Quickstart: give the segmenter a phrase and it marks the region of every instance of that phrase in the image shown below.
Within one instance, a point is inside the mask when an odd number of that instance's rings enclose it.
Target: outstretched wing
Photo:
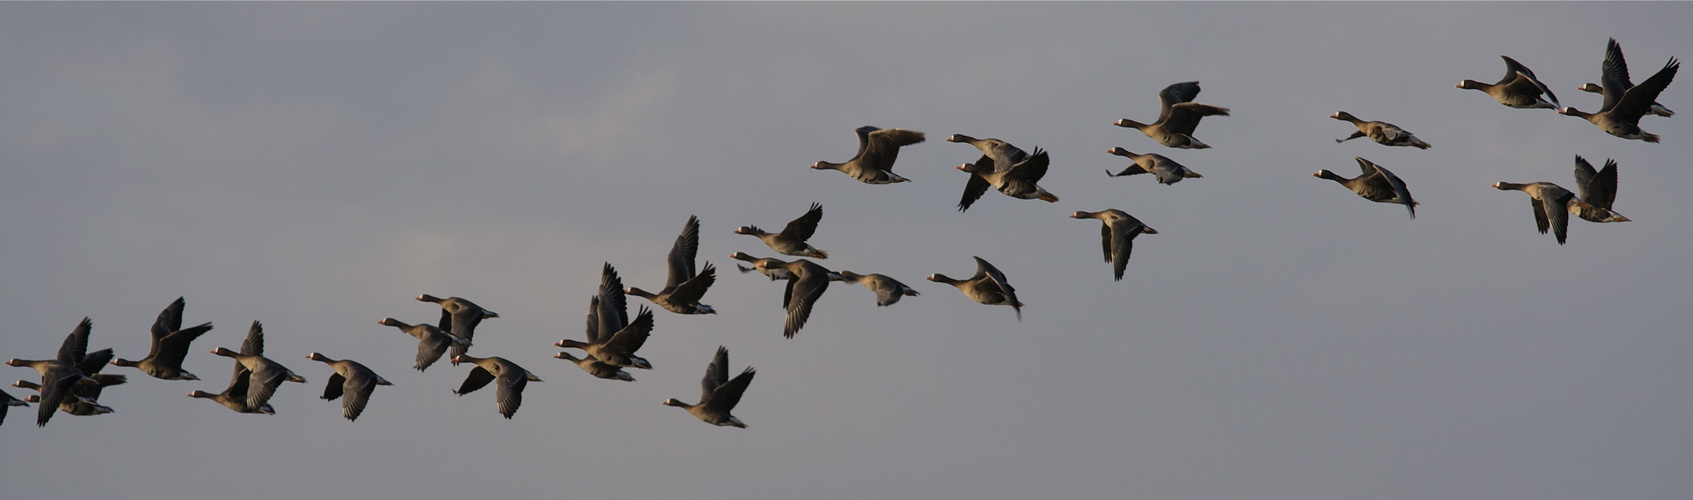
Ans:
[[[814,233],[823,214],[820,204],[814,202],[807,213],[789,222],[781,232],[780,237],[786,239],[802,241],[808,240]]]
[[[991,186],[989,182],[980,175],[974,173],[970,173],[968,182],[958,205],[959,212],[964,212],[988,190]],[[989,165],[993,164],[993,160],[984,154],[975,165]]]
[[[695,258],[698,246],[699,223],[697,217],[691,215],[675,242],[667,258],[668,270],[668,276],[666,288],[673,288],[695,276]]]
[[[1161,107],[1158,121],[1162,122],[1168,118],[1174,105],[1189,102],[1196,98],[1201,89],[1196,81],[1171,84],[1159,92]]]

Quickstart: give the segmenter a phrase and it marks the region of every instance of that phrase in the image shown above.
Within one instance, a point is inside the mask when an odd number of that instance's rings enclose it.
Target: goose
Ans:
[[[590,322],[586,334],[586,342],[569,339],[563,339],[553,345],[557,347],[582,349],[591,357],[606,364],[619,367],[630,366],[651,370],[651,365],[646,359],[633,355],[645,342],[653,328],[654,320],[652,312],[644,306],[640,309],[634,322],[629,321],[626,310],[626,301],[621,280],[614,267],[605,262],[602,267],[602,274],[599,292],[591,301]]]
[[[1077,219],[1096,219],[1102,222],[1101,231],[1101,241],[1105,261],[1113,265],[1114,279],[1118,281],[1122,279],[1126,265],[1131,256],[1133,240],[1141,234],[1158,234],[1156,230],[1146,225],[1136,218],[1118,209],[1109,209],[1096,212],[1079,211],[1072,213],[1069,217]]]
[[[346,396],[343,402],[343,416],[352,422],[362,413],[375,387],[379,385],[392,386],[393,384],[363,365],[351,360],[335,360],[317,352],[306,354],[307,359],[327,363],[335,372],[329,378],[322,399],[331,401]]]
[[[962,143],[967,143],[977,148],[997,165],[1015,165],[1025,160],[1028,156],[1027,152],[999,139],[991,138],[980,139],[960,134],[954,134],[947,138],[947,142]]]
[[[756,271],[766,276],[772,281],[788,279],[791,275],[784,269],[779,266],[787,262],[775,259],[765,259],[757,258],[741,252],[730,253],[731,258],[748,262],[754,264],[754,267],[750,267],[737,265],[737,268],[743,273],[755,272]],[[759,270],[756,265],[761,261],[770,261],[773,265]]]
[[[862,182],[870,184],[887,184],[910,181],[908,179],[893,173],[892,169],[900,147],[923,142],[926,138],[922,132],[899,129],[882,129],[872,126],[862,126],[855,131],[859,141],[859,147],[856,155],[845,163],[833,163],[825,161],[819,161],[811,165],[811,169],[840,171]]]
[[[1431,148],[1430,144],[1416,137],[1411,133],[1393,124],[1380,121],[1365,121],[1358,118],[1345,111],[1340,111],[1329,116],[1332,118],[1350,122],[1360,130],[1345,138],[1335,140],[1339,143],[1362,137],[1367,137],[1376,143],[1391,146],[1410,146],[1425,150]]]
[[[1554,236],[1560,245],[1565,244],[1568,222],[1568,214],[1582,210],[1587,210],[1587,204],[1576,197],[1575,194],[1555,184],[1546,182],[1537,182],[1524,184],[1499,182],[1492,185],[1496,189],[1522,191],[1530,196],[1538,229],[1541,234],[1545,234],[1549,228],[1553,230]]]
[[[1471,89],[1483,91],[1499,103],[1513,108],[1526,109],[1540,108],[1557,109],[1561,107],[1550,89],[1536,78],[1532,71],[1512,58],[1501,55],[1507,67],[1507,73],[1501,80],[1493,84],[1487,84],[1467,79],[1454,86],[1460,89]]]
[[[652,311],[643,305],[633,321],[626,326],[604,337],[592,338],[585,342],[565,338],[554,344],[556,347],[581,349],[590,356],[608,365],[619,367],[634,367],[644,369],[651,369],[650,362],[634,354],[645,342],[649,336],[654,323]],[[601,318],[610,313],[602,304]]]
[[[580,368],[591,375],[598,378],[631,381],[635,380],[630,374],[617,366],[605,363],[591,355],[586,355],[582,358],[577,358],[567,352],[555,353],[554,358],[572,361]],[[599,294],[591,297],[589,312],[586,319],[586,337],[589,343],[594,343],[600,340],[599,332],[600,300]]]
[[[468,300],[457,297],[451,297],[443,299],[427,294],[421,294],[415,300],[435,303],[441,306],[442,314],[439,322],[442,329],[467,341],[450,347],[452,356],[462,355],[467,352],[475,333],[475,328],[485,319],[501,317],[496,313],[486,309]]]
[[[58,407],[60,411],[71,415],[84,416],[107,414],[115,412],[111,408],[98,403],[98,399],[104,387],[123,384],[127,382],[127,377],[123,375],[107,374],[87,374],[95,383],[82,382],[76,383],[73,392],[63,399]],[[20,380],[13,383],[11,386],[26,389],[40,391],[41,385],[28,381]],[[40,395],[29,395],[24,400],[31,403],[39,403]]]
[[[16,406],[23,407],[29,406],[25,401],[17,399],[3,391],[0,391],[0,424],[2,424],[10,407]]]
[[[1204,116],[1229,115],[1229,109],[1210,105],[1191,102],[1201,90],[1197,81],[1172,84],[1158,92],[1161,104],[1159,118],[1149,125],[1126,119],[1119,120],[1113,124],[1122,127],[1135,128],[1164,146],[1183,149],[1205,149],[1211,147],[1191,136]]]
[[[1130,159],[1135,163],[1114,175],[1107,169],[1108,177],[1114,177],[1148,173],[1153,174],[1159,184],[1172,185],[1186,178],[1202,178],[1203,176],[1164,156],[1156,153],[1136,154],[1119,147],[1108,150],[1109,154],[1125,157]]]
[[[756,374],[756,369],[749,366],[732,380],[728,376],[728,350],[721,345],[707,368],[701,383],[702,387],[702,396],[697,404],[688,404],[674,398],[667,399],[661,403],[668,406],[681,407],[700,420],[713,425],[746,428],[746,424],[738,418],[732,415],[731,411],[738,403],[746,389]]]
[[[708,261],[699,273],[695,273],[695,259],[697,254],[699,225],[697,217],[691,215],[667,256],[668,276],[665,287],[656,294],[632,287],[626,289],[625,293],[644,298],[669,311],[680,314],[717,314],[712,307],[698,302],[715,281],[715,268]]]
[[[980,257],[973,256],[978,268],[975,274],[969,278],[962,280],[954,279],[938,273],[927,276],[927,280],[951,285],[957,288],[973,301],[988,305],[1009,305],[1016,311],[1018,320],[1020,321],[1020,309],[1024,304],[1017,299],[1015,291],[1002,272]]]
[[[1559,111],[1562,115],[1582,117],[1608,134],[1625,139],[1641,140],[1650,143],[1658,143],[1660,139],[1658,135],[1645,132],[1638,125],[1638,120],[1651,110],[1652,104],[1673,79],[1679,68],[1679,61],[1672,57],[1663,68],[1640,84],[1621,91],[1621,96],[1613,101],[1607,97],[1608,108],[1596,113],[1586,113],[1569,106]],[[1620,88],[1619,80],[1627,80],[1625,69],[1606,62],[1604,79],[1608,84],[1607,90],[1616,93],[1612,88]]]
[[[1611,210],[1616,195],[1618,168],[1615,160],[1607,159],[1603,170],[1597,170],[1580,155],[1575,155],[1575,176],[1581,201],[1585,202],[1587,206],[1575,205],[1573,213],[1582,219],[1594,222],[1626,222],[1631,220]]]
[[[306,383],[305,379],[278,363],[263,356],[263,329],[261,323],[255,320],[251,326],[240,353],[223,347],[218,347],[211,351],[214,354],[235,359],[240,365],[239,371],[244,368],[249,378],[246,407],[251,408],[262,408],[274,394],[275,390],[284,382]]]
[[[62,403],[71,398],[76,392],[78,383],[97,384],[96,380],[85,375],[77,366],[84,360],[89,335],[91,331],[91,320],[86,316],[63,342],[56,358],[43,360],[10,359],[5,363],[10,366],[29,367],[36,370],[41,377],[37,422],[38,427],[44,427]]]
[[[475,364],[466,379],[454,393],[460,396],[473,392],[485,386],[490,382],[497,382],[496,391],[497,410],[507,419],[511,419],[522,403],[522,393],[528,382],[544,382],[540,378],[518,365],[504,358],[498,357],[477,358],[466,355],[454,357],[453,362],[470,362]]]
[[[1601,80],[1608,85],[1586,83],[1577,90],[1603,94],[1603,104],[1600,111],[1608,111],[1620,100],[1625,92],[1634,86],[1629,76],[1626,61],[1616,40],[1612,37],[1608,42],[1605,58],[1602,63],[1602,69]],[[1665,117],[1672,117],[1675,113],[1654,100],[1648,109],[1650,113]]]
[[[834,281],[853,282],[863,285],[870,290],[876,293],[877,301],[877,306],[888,306],[898,302],[904,296],[919,296],[919,292],[892,278],[882,274],[873,274],[862,275],[849,271],[842,270],[835,273],[830,279]]]
[[[1362,171],[1360,176],[1350,179],[1345,178],[1325,169],[1312,174],[1315,177],[1332,180],[1346,187],[1365,199],[1375,202],[1401,204],[1406,206],[1411,218],[1415,218],[1415,206],[1420,204],[1412,198],[1404,182],[1387,169],[1361,157],[1355,157]]]
[[[778,264],[771,261],[762,261],[754,265],[761,271],[777,264],[791,275],[784,292],[783,307],[786,311],[783,334],[785,338],[791,338],[805,325],[816,302],[827,288],[830,281],[838,275],[806,259],[797,259],[791,262]]]
[[[971,174],[958,207],[960,212],[964,212],[992,186],[1005,195],[1020,199],[1037,199],[1051,203],[1058,201],[1058,197],[1038,185],[1048,169],[1050,161],[1049,154],[1037,147],[1033,153],[1014,163],[995,160],[993,155],[983,155],[977,162],[959,165],[956,169]]]
[[[418,339],[418,350],[414,368],[419,371],[424,371],[446,353],[449,347],[459,345],[470,345],[469,340],[451,333],[447,329],[427,324],[410,325],[391,317],[380,320],[378,324],[394,327]]]
[[[255,407],[248,406],[251,373],[240,360],[233,363],[233,371],[229,385],[223,392],[214,394],[198,390],[193,391],[187,395],[194,398],[211,399],[238,413],[275,415],[275,409],[268,403]],[[241,355],[262,355],[264,350],[263,335],[254,335],[252,330],[244,340],[240,351]]]
[[[766,232],[756,226],[743,226],[733,230],[734,234],[751,235],[757,237],[770,248],[780,254],[821,259],[828,259],[828,253],[810,245],[807,241],[814,234],[823,214],[820,203],[813,203],[805,214],[789,222],[781,232],[777,233]]]
[[[185,329],[181,327],[181,320],[185,302],[184,297],[180,297],[161,311],[151,329],[151,346],[148,356],[138,361],[132,361],[121,358],[113,359],[110,363],[117,366],[135,367],[150,376],[166,380],[200,380],[197,376],[182,369],[182,364],[190,348],[190,343],[213,328],[210,322]]]

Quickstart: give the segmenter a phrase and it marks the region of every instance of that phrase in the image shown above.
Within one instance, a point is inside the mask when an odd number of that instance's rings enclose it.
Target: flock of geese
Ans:
[[[717,277],[710,262],[696,270],[699,218],[690,216],[667,256],[668,280],[657,293],[625,286],[612,264],[604,263],[597,293],[590,299],[584,340],[562,339],[554,346],[583,351],[580,357],[564,350],[553,357],[570,361],[595,378],[634,382],[626,368],[653,369],[652,363],[636,355],[654,329],[654,311],[643,304],[630,320],[626,296],[638,296],[667,311],[685,315],[717,313],[701,301]],[[161,312],[152,326],[150,353],[139,361],[117,358],[111,348],[87,352],[92,322],[85,317],[65,340],[55,358],[39,360],[11,359],[7,365],[32,367],[41,375],[41,382],[18,381],[12,386],[40,392],[20,400],[0,390],[0,423],[9,407],[38,403],[37,424],[43,427],[57,411],[82,416],[113,412],[97,400],[105,387],[127,383],[126,375],[99,373],[107,365],[137,368],[150,377],[167,380],[201,380],[181,367],[193,341],[213,329],[211,323],[182,328],[185,300],[179,297]],[[1561,106],[1551,90],[1525,66],[1505,55],[1506,75],[1493,85],[1465,79],[1456,88],[1480,90],[1509,108],[1553,108],[1561,115],[1582,117],[1612,136],[1655,143],[1660,137],[1641,130],[1638,121],[1649,114],[1667,117],[1675,114],[1655,101],[1680,68],[1675,58],[1639,85],[1632,84],[1620,46],[1611,38],[1603,60],[1600,83],[1578,88],[1603,95],[1603,105],[1593,114]],[[919,292],[889,276],[830,270],[808,259],[828,259],[829,253],[808,243],[822,219],[823,208],[817,204],[774,234],[748,224],[733,233],[754,236],[777,254],[800,257],[787,261],[735,252],[730,257],[752,265],[736,267],[785,283],[783,336],[790,338],[804,327],[816,302],[832,282],[856,282],[874,292],[877,306],[888,306]],[[459,297],[440,298],[425,294],[415,299],[441,306],[438,324],[407,324],[391,317],[380,321],[418,339],[415,369],[422,372],[450,351],[449,362],[474,364],[455,394],[464,395],[494,383],[497,411],[509,420],[519,408],[526,385],[542,379],[507,358],[469,356],[478,324],[499,314]],[[983,156],[955,168],[970,174],[957,209],[965,212],[991,188],[1013,198],[1057,202],[1059,198],[1039,185],[1050,164],[1049,153],[1037,147],[1031,153],[999,139],[952,135],[945,140],[975,146]],[[1530,195],[1539,232],[1552,231],[1560,245],[1565,243],[1569,213],[1592,222],[1629,221],[1612,210],[1617,184],[1617,162],[1610,160],[1599,170],[1577,155],[1575,173],[1579,195],[1550,182],[1493,184],[1496,189],[1522,191]],[[239,350],[219,347],[210,352],[235,360],[229,384],[220,394],[194,390],[190,397],[211,399],[238,413],[275,414],[269,400],[284,382],[305,382],[305,378],[265,355],[263,326],[254,320]],[[1200,90],[1198,82],[1182,82],[1161,90],[1159,117],[1149,124],[1123,118],[1114,125],[1136,129],[1163,146],[1180,149],[1211,148],[1193,136],[1203,116],[1228,116],[1228,108],[1193,102]],[[816,162],[811,169],[839,171],[867,184],[889,184],[909,181],[892,170],[900,148],[925,141],[923,132],[866,126],[857,129],[858,153],[845,163]],[[684,408],[697,419],[714,425],[746,428],[746,424],[731,413],[757,372],[750,366],[731,378],[727,347],[719,347],[708,364],[697,404],[668,398],[662,404]],[[343,417],[356,421],[377,386],[393,384],[364,365],[313,352],[306,356],[333,369],[321,399],[342,401]],[[1414,220],[1416,204],[1403,180],[1382,166],[1358,156],[1361,175],[1349,179],[1324,169],[1312,175],[1339,183],[1368,201],[1404,205]],[[1121,281],[1136,236],[1158,232],[1121,209],[1075,212],[1069,217],[1100,220],[1103,255]],[[1003,271],[978,256],[974,275],[960,280],[936,273],[925,279],[952,285],[976,303],[1011,306],[1020,320],[1021,303]],[[1158,183],[1169,185],[1202,175],[1159,153],[1136,154],[1120,147],[1107,151],[1134,163],[1111,177],[1151,174]],[[1358,131],[1336,142],[1365,137],[1379,144],[1429,149],[1432,145],[1390,122],[1366,121],[1341,110],[1330,117],[1353,124]]]

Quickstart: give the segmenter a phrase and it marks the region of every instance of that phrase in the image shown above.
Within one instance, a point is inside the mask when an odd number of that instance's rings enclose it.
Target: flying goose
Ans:
[[[424,371],[446,353],[449,347],[460,345],[471,345],[469,340],[451,333],[446,329],[432,325],[424,324],[410,325],[391,317],[380,320],[378,324],[394,327],[418,339],[418,349],[414,367],[418,371]]]
[[[1530,70],[1510,57],[1501,55],[1507,67],[1507,73],[1501,80],[1493,84],[1487,84],[1467,79],[1457,84],[1455,88],[1481,90],[1501,104],[1514,108],[1525,109],[1539,108],[1558,109],[1560,106],[1557,99],[1546,85],[1540,82]]]
[[[1335,139],[1339,143],[1362,137],[1367,137],[1376,143],[1391,146],[1411,146],[1420,149],[1429,149],[1431,145],[1415,136],[1411,133],[1393,124],[1380,121],[1365,121],[1358,118],[1345,111],[1339,111],[1329,117],[1336,119],[1350,122],[1357,127],[1358,131],[1343,139]]]
[[[892,169],[900,147],[923,142],[926,136],[921,132],[899,129],[882,129],[872,126],[863,126],[855,131],[860,142],[857,154],[845,163],[833,163],[825,161],[817,161],[809,168],[823,170],[838,170],[862,182],[870,184],[886,184],[910,181],[908,179],[893,173]]]
[[[465,339],[465,343],[456,343],[451,346],[451,356],[457,356],[466,353],[473,340],[476,328],[483,319],[498,318],[498,314],[463,298],[455,297],[443,299],[427,294],[418,295],[415,300],[435,303],[441,306],[440,328],[451,334]]]
[[[904,296],[918,296],[919,292],[892,278],[882,274],[873,274],[862,275],[842,270],[831,275],[831,281],[855,282],[862,285],[876,293],[878,306],[888,306],[897,302]]]
[[[1571,107],[1564,108],[1558,113],[1583,118],[1597,126],[1607,134],[1626,139],[1635,139],[1650,143],[1657,143],[1661,139],[1658,135],[1645,132],[1638,125],[1639,119],[1649,112],[1658,95],[1670,84],[1679,68],[1679,61],[1672,57],[1663,68],[1640,84],[1621,91],[1621,96],[1613,101],[1607,97],[1608,108],[1595,113],[1586,113]],[[1625,68],[1612,64],[1607,58],[1603,80],[1607,83],[1606,92],[1617,93],[1616,88],[1621,88],[1619,80],[1626,81]]]
[[[695,260],[698,246],[699,223],[696,216],[690,216],[667,257],[668,275],[665,287],[656,294],[632,287],[626,289],[625,293],[645,298],[668,311],[680,314],[717,314],[712,307],[699,302],[708,289],[715,281],[715,267],[707,261],[702,271],[696,274]]]
[[[38,427],[44,426],[64,401],[74,397],[77,383],[98,384],[96,380],[87,376],[78,368],[78,364],[84,361],[88,339],[91,329],[91,320],[86,316],[63,342],[56,358],[43,360],[10,359],[5,364],[12,366],[26,366],[36,370],[41,375],[40,392],[37,420]]]
[[[306,383],[305,379],[278,363],[263,356],[263,331],[261,323],[255,320],[251,326],[240,353],[220,346],[210,352],[214,354],[235,359],[247,372],[249,378],[247,408],[262,408],[274,394],[275,390],[284,382]],[[249,345],[256,348],[248,349]]]
[[[783,334],[785,338],[791,338],[805,325],[816,302],[828,287],[830,281],[837,275],[829,270],[808,260],[798,259],[791,262],[781,263],[772,259],[756,263],[755,267],[762,271],[773,266],[778,266],[790,273],[784,293],[783,307],[786,311]]]
[[[978,303],[990,305],[1007,305],[1013,307],[1020,322],[1020,307],[1024,305],[1016,297],[1015,290],[1009,283],[1003,273],[982,258],[973,256],[978,268],[975,274],[964,280],[954,279],[938,273],[926,277],[927,280],[948,284],[957,288],[969,298]]]
[[[1506,190],[1517,190],[1527,193],[1530,197],[1538,229],[1541,234],[1545,234],[1549,228],[1553,230],[1554,236],[1560,245],[1565,243],[1568,224],[1568,214],[1588,209],[1586,203],[1576,198],[1575,194],[1555,184],[1546,182],[1537,182],[1524,184],[1499,182],[1492,185],[1495,189]]]
[[[135,367],[152,377],[168,380],[200,380],[197,376],[182,369],[182,364],[189,350],[191,342],[213,328],[210,322],[185,329],[181,327],[183,310],[185,305],[185,299],[180,297],[161,311],[151,329],[151,346],[148,356],[138,361],[132,361],[121,358],[113,359],[111,364],[119,366]]]
[[[1573,213],[1582,219],[1594,222],[1627,222],[1629,219],[1611,210],[1616,195],[1618,168],[1615,160],[1607,159],[1603,170],[1597,170],[1580,155],[1575,155],[1575,176],[1581,200],[1587,205],[1572,205]]]
[[[661,404],[683,408],[700,420],[713,425],[746,428],[746,424],[731,414],[731,410],[737,405],[744,392],[756,374],[756,369],[750,366],[731,380],[728,375],[728,352],[726,347],[720,346],[707,368],[701,383],[702,387],[702,394],[698,403],[690,405],[674,398],[667,399]]]
[[[770,248],[780,254],[821,259],[828,259],[828,253],[810,245],[807,241],[815,232],[823,214],[820,203],[813,203],[805,214],[789,222],[780,233],[768,233],[755,226],[750,225],[740,227],[734,230],[734,234],[751,235],[757,237]]]
[[[1412,198],[1404,182],[1387,169],[1360,157],[1355,157],[1362,171],[1360,176],[1351,179],[1345,178],[1325,169],[1312,174],[1315,177],[1332,180],[1346,187],[1365,199],[1375,202],[1401,204],[1406,206],[1411,218],[1415,218],[1415,206],[1420,204]]]
[[[988,187],[993,187],[1005,195],[1020,199],[1037,199],[1051,203],[1060,199],[1037,184],[1046,175],[1050,162],[1049,154],[1037,147],[1031,155],[1003,155],[1004,151],[989,152],[975,162],[959,165],[956,169],[971,174],[958,207],[960,212],[965,211],[986,192]]]
[[[1148,173],[1154,174],[1158,184],[1172,185],[1186,178],[1202,178],[1203,176],[1164,156],[1156,153],[1136,154],[1119,147],[1107,151],[1111,154],[1131,159],[1135,163],[1120,172],[1113,174],[1107,169],[1108,177],[1114,177]]]
[[[1626,91],[1634,86],[1630,78],[1626,62],[1619,45],[1613,37],[1608,41],[1606,54],[1602,64],[1601,80],[1605,85],[1586,83],[1577,90],[1602,94],[1603,102],[1600,111],[1607,111],[1616,105]],[[1672,117],[1675,113],[1657,102],[1653,101],[1648,109],[1650,113],[1665,117]]]
[[[1131,256],[1133,240],[1141,234],[1158,234],[1156,230],[1146,225],[1136,218],[1118,209],[1109,209],[1097,212],[1077,211],[1068,217],[1079,219],[1096,219],[1101,221],[1101,241],[1105,262],[1113,264],[1114,279],[1118,281],[1122,279],[1126,265]]]
[[[394,385],[363,365],[351,360],[335,360],[317,352],[311,352],[305,358],[327,364],[335,371],[328,380],[322,399],[331,401],[343,397],[343,416],[350,421],[354,421],[361,414],[376,386],[381,385]]]
[[[453,392],[461,396],[477,390],[492,382],[496,382],[496,399],[498,412],[510,420],[522,403],[522,392],[529,381],[542,382],[540,378],[518,365],[504,358],[498,357],[477,358],[466,355],[454,357],[453,362],[471,362],[475,365],[459,389]]]
[[[1173,84],[1160,91],[1159,96],[1161,104],[1159,117],[1152,124],[1143,124],[1126,118],[1113,123],[1121,127],[1135,128],[1159,143],[1168,147],[1186,149],[1203,149],[1211,147],[1191,136],[1204,116],[1222,115],[1227,117],[1230,111],[1226,108],[1191,102],[1201,90],[1197,81]]]

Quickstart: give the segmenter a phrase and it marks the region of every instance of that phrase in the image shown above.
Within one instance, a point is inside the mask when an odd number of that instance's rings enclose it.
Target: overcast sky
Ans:
[[[205,381],[163,381],[117,366],[131,381],[100,398],[117,413],[33,424],[34,408],[12,410],[0,432],[0,479],[8,498],[402,497],[763,498],[1509,499],[1686,498],[1693,492],[1693,264],[1692,75],[1682,75],[1658,100],[1686,116],[1642,119],[1661,145],[1611,137],[1576,117],[1507,108],[1457,82],[1499,80],[1504,53],[1533,69],[1566,104],[1592,112],[1601,98],[1574,89],[1597,79],[1607,37],[1619,39],[1639,83],[1673,57],[1693,57],[1693,3],[1505,3],[1058,3],[0,4],[0,358],[48,358],[83,316],[94,319],[91,346],[139,359],[158,310],[185,295],[185,324],[214,323],[184,363]],[[701,217],[700,259],[721,269],[705,300],[718,316],[659,314],[636,383],[597,380],[553,356],[555,340],[579,337],[602,261],[616,265],[628,286],[662,288],[665,254],[690,214]],[[735,226],[780,227],[818,201],[826,211],[813,242],[831,269],[886,273],[923,292],[881,309],[863,286],[832,285],[795,339],[782,339],[781,284],[735,272],[728,253],[775,254]],[[416,341],[377,321],[434,322],[439,308],[411,299],[421,293],[468,298],[502,315],[480,326],[472,354],[505,356],[540,376],[512,421],[497,415],[491,389],[454,397],[467,366],[412,370]],[[1601,225],[1573,219],[1565,246],[1536,231],[1527,195],[1490,189],[1495,181],[1573,183],[1573,156],[1621,163],[1616,210],[1635,222]],[[943,141],[956,132],[1050,150],[1052,204],[988,193],[965,214],[955,210],[975,148]],[[278,389],[275,416],[243,415],[184,394],[224,389],[231,361],[205,351],[238,346],[253,319],[266,323],[268,354],[311,381]],[[1164,85],[1200,80],[1199,101],[1233,110],[1198,127],[1210,150],[1172,150],[1112,121],[1155,119]],[[750,429],[715,428],[660,400],[692,400],[716,346],[760,372],[735,411]],[[923,130],[929,141],[903,149],[896,171],[914,182],[876,187],[807,165],[852,157],[859,125]],[[319,397],[330,368],[302,357],[312,351],[360,361],[397,385],[379,388],[356,423]],[[1421,203],[1414,221],[1399,206],[1371,203],[1311,173],[1323,168],[1354,177],[1359,155],[1395,171]],[[1099,258],[1098,223],[1068,213],[1121,208],[1160,232],[1140,237],[1121,283]],[[971,275],[973,254],[997,264],[1027,303],[1020,323],[1009,308],[978,305],[926,274]],[[1167,187],[1146,176],[1107,178],[1128,164],[1107,149],[1162,153],[1204,175]],[[1395,123],[1434,145],[1428,151],[1334,140],[1355,130],[1332,112]],[[4,381],[38,378],[30,369],[4,367]]]

